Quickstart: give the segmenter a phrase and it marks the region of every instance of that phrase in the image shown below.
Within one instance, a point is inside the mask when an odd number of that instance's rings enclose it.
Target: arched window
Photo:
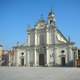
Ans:
[[[53,20],[50,20],[50,24],[52,24]]]

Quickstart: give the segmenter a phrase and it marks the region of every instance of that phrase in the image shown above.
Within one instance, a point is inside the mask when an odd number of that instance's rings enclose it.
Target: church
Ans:
[[[74,57],[72,48],[74,47],[74,42],[71,42],[71,40],[65,37],[59,29],[57,29],[55,15],[55,13],[51,10],[48,14],[48,18],[46,22],[43,18],[40,19],[34,27],[35,28],[29,28],[27,31],[27,35],[28,35],[27,39],[28,39],[25,44],[21,45],[14,46],[13,51],[14,49],[14,56],[12,60],[13,65],[18,66],[33,66],[37,67],[42,66],[68,66],[72,64]]]

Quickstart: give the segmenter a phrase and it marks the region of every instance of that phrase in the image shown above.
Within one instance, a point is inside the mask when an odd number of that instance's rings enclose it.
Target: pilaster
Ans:
[[[37,45],[37,39],[38,41],[37,34],[37,30],[35,30],[35,45]]]
[[[49,48],[47,46],[46,51],[46,66],[49,66],[50,60],[49,52]]]
[[[28,34],[28,46],[30,46],[30,31]]]
[[[30,66],[30,52],[28,50],[27,55],[27,66]]]
[[[37,64],[38,60],[37,51],[35,47],[34,54],[34,66],[38,66],[38,62]]]

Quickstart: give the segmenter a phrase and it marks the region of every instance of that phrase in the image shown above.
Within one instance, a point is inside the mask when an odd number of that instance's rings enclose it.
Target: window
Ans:
[[[21,55],[23,56],[24,54],[22,51]]]
[[[66,51],[62,50],[61,53],[64,53]]]
[[[50,20],[50,24],[52,24],[53,20]]]
[[[80,60],[80,50],[78,50],[78,57]]]

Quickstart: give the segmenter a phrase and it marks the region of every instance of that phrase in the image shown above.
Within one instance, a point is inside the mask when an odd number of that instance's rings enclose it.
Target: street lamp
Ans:
[[[54,59],[54,54],[53,52],[50,56],[51,60],[52,59],[51,63],[54,67],[55,62]]]
[[[73,47],[72,49],[73,53],[73,60],[74,58],[73,62],[73,66],[75,66],[75,62],[76,56],[75,58],[77,47]]]

